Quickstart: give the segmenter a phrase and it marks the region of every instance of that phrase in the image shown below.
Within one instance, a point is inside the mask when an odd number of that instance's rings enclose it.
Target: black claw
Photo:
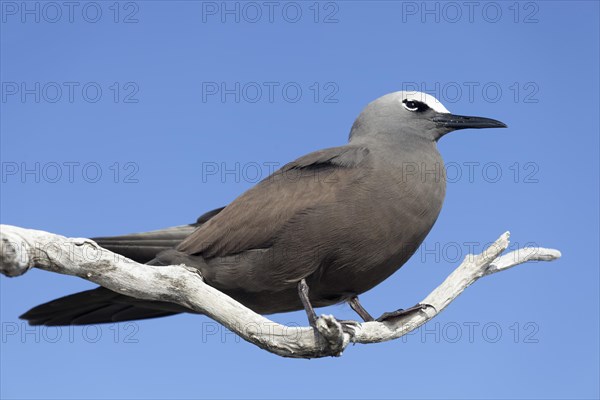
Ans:
[[[429,307],[435,308],[428,304],[418,304],[414,306],[407,309],[401,309],[391,312],[386,312],[376,319],[376,321],[381,322],[394,318],[402,317],[415,312],[422,311]]]
[[[350,334],[353,334],[355,330],[358,326],[360,324],[356,321],[350,320],[337,320],[340,324],[342,327],[343,332]]]

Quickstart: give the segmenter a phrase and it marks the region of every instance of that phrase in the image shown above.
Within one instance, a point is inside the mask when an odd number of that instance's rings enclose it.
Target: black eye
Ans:
[[[403,104],[406,109],[410,111],[417,112],[421,112],[427,110],[429,107],[424,103],[419,101],[411,100],[405,100],[407,99],[403,100]]]

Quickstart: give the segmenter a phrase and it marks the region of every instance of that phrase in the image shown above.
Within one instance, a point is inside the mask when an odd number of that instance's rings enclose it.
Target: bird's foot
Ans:
[[[353,324],[350,324],[354,321],[340,321],[331,315],[321,315],[317,320],[315,328],[322,338],[327,344],[327,351],[329,355],[338,356],[341,354],[350,341],[352,334],[346,330]]]
[[[418,304],[414,306],[407,309],[401,309],[391,312],[386,312],[376,319],[376,321],[381,322],[388,321],[395,318],[402,317],[406,316],[415,312],[423,311],[430,307],[436,309],[432,305],[426,304]]]
[[[356,321],[352,320],[340,320],[336,318],[331,315],[322,315],[313,322],[309,321],[311,327],[322,333],[323,327],[328,327],[327,330],[332,330],[335,325],[336,328],[338,323],[342,332],[346,333],[352,336],[360,325],[360,323]],[[325,324],[318,324],[321,318]]]

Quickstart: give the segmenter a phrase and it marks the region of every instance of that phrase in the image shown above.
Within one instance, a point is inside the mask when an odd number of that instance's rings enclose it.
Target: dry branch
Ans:
[[[310,358],[340,355],[349,343],[371,343],[392,340],[407,334],[436,316],[469,286],[481,277],[505,270],[527,261],[550,261],[559,258],[561,254],[557,250],[541,248],[525,248],[502,255],[509,244],[509,232],[505,233],[480,255],[469,255],[442,283],[419,303],[432,306],[423,310],[382,322],[356,323],[350,332],[344,332],[339,322],[332,315],[323,315],[317,320],[318,332],[308,327],[295,327],[278,324],[256,313],[205,283],[197,270],[180,265],[157,267],[138,263],[102,248],[90,239],[70,238],[42,231],[21,228],[8,225],[0,225],[0,273],[13,277],[21,275],[34,267],[58,273],[77,276],[96,283],[119,293],[142,299],[173,302],[202,313],[217,321],[246,340],[268,351],[285,357]]]

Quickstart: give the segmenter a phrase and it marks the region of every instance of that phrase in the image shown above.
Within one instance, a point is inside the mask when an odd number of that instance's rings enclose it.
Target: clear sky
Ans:
[[[189,1],[73,2],[1,1],[1,222],[73,236],[112,235],[188,223],[204,212],[228,203],[276,166],[314,150],[345,144],[351,123],[368,102],[390,91],[420,88],[441,99],[450,112],[496,118],[508,124],[508,129],[459,131],[444,137],[438,145],[448,167],[448,189],[443,211],[422,248],[400,271],[361,298],[374,315],[415,304],[440,283],[469,251],[477,251],[510,229],[514,248],[530,243],[562,250],[563,258],[557,262],[530,264],[476,282],[441,315],[411,336],[388,343],[350,346],[341,358],[295,360],[279,358],[238,339],[205,317],[186,315],[134,323],[69,329],[28,328],[17,317],[38,303],[95,286],[87,281],[35,270],[17,279],[0,278],[1,322],[1,398],[22,398],[599,398],[599,389],[599,7],[597,1],[470,2],[211,2]],[[274,315],[278,322],[306,324],[304,312]],[[346,305],[319,310],[344,318],[356,318]]]

